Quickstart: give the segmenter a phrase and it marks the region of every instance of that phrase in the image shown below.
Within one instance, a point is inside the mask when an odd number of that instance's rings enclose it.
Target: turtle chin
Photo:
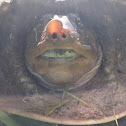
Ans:
[[[47,75],[42,76],[42,78],[53,85],[58,85],[56,86],[61,85],[68,84],[72,83],[73,80],[75,80],[75,78],[73,74],[72,75],[71,71],[67,71],[63,70],[65,71],[60,71],[52,72],[54,71],[51,72]]]

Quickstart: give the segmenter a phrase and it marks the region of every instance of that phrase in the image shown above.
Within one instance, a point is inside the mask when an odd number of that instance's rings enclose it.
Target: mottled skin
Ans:
[[[20,1],[9,4],[5,4],[0,7],[0,109],[12,113],[43,121],[56,123],[73,125],[96,124],[107,122],[111,121],[115,119],[114,111],[118,118],[122,117],[126,115],[126,55],[126,5],[125,1],[121,0],[75,0],[72,1],[70,0],[62,2],[56,2],[52,0],[24,0]],[[62,92],[57,92],[50,94],[48,93],[49,89],[46,89],[39,85],[36,79],[29,71],[26,66],[26,60],[25,53],[28,48],[34,48],[41,40],[42,32],[49,21],[49,14],[51,18],[53,14],[54,15],[64,15],[68,16],[72,14],[76,15],[80,20],[76,20],[76,25],[79,30],[78,32],[82,40],[92,45],[93,40],[95,42],[94,45],[98,48],[100,46],[102,54],[102,58],[100,66],[97,72],[93,78],[88,80],[85,84],[71,91],[74,94],[94,107],[90,108],[80,103],[76,99],[71,99],[70,102],[55,111],[47,117],[44,113],[46,105],[56,103],[61,101],[62,96]],[[67,94],[63,99],[71,98]],[[37,39],[36,36],[36,30],[37,32]],[[84,35],[80,35],[81,32]],[[97,57],[95,54],[91,53],[96,56],[93,57]]]

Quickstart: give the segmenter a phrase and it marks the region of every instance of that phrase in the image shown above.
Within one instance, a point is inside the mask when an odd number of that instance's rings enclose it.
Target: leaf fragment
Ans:
[[[57,103],[52,107],[51,108],[47,108],[45,111],[45,115],[48,116],[52,113],[58,108],[59,108],[68,102],[69,102],[69,99],[67,99],[62,101],[58,103]]]
[[[19,126],[18,122],[17,124],[15,120],[11,119],[11,117],[9,117],[9,115],[4,112],[0,110],[0,122],[1,122],[7,126]]]
[[[85,105],[91,108],[94,108],[86,102],[79,98],[73,94],[67,91],[65,91],[66,94],[72,97]]]
[[[117,118],[114,110],[113,111],[115,118],[116,125],[119,126]]]

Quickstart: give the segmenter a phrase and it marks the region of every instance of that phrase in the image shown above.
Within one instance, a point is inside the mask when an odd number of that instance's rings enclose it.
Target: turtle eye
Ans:
[[[80,19],[77,17],[76,16],[75,22],[78,26],[80,23]]]
[[[83,25],[80,19],[80,18],[77,17],[75,20],[75,22],[76,26],[80,28],[81,29],[83,29],[84,26]]]

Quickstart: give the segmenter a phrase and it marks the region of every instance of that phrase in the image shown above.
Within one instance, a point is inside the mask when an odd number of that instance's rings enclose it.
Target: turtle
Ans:
[[[0,109],[6,112],[46,122],[67,125],[89,125],[105,123],[118,119],[126,115],[126,99],[125,101],[126,93],[126,47],[125,49],[126,43],[126,2],[123,0],[58,0],[14,0],[9,3],[4,2],[0,7],[0,82]]]

